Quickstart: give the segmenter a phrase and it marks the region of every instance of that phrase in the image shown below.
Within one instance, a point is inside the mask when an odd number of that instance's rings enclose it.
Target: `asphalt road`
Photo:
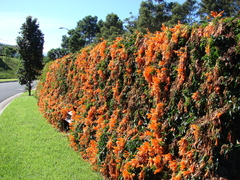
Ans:
[[[14,95],[25,91],[25,85],[22,86],[18,83],[20,82],[3,82],[1,83],[0,84],[0,103],[4,101],[6,99]]]

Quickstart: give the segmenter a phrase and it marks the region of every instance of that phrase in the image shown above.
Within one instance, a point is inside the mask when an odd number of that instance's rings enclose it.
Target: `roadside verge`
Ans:
[[[23,92],[19,93],[10,97],[2,102],[0,104],[0,115],[1,115],[4,109],[9,105],[11,101],[22,94],[22,93]]]

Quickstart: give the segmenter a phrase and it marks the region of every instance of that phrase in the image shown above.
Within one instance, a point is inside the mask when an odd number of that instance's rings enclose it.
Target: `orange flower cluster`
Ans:
[[[184,83],[186,70],[186,59],[188,58],[187,51],[187,47],[182,47],[180,50],[176,51],[175,52],[179,58],[179,64],[177,69],[178,73],[178,87]]]

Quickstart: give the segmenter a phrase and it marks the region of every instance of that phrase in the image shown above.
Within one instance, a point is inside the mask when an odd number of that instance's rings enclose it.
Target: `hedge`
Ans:
[[[159,32],[144,34],[137,32],[129,36],[116,38],[114,42],[103,41],[96,45],[83,48],[77,53],[68,55],[49,64],[45,68],[37,88],[38,102],[41,111],[51,124],[58,129],[63,130],[63,121],[71,110],[73,114],[69,137],[70,145],[77,151],[108,179],[194,179],[217,178],[236,179],[240,178],[240,81],[240,21],[239,16],[231,18],[221,18],[216,14],[211,21],[189,26],[180,23],[172,28],[163,25]]]

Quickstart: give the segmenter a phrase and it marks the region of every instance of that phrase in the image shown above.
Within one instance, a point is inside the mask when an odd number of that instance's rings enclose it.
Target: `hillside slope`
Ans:
[[[16,58],[13,58],[5,56],[0,56],[0,79],[12,79],[17,78],[17,74],[16,74],[20,66],[20,60]]]
[[[144,35],[137,33],[125,38],[117,38],[112,44],[104,41],[93,47],[87,47],[75,54],[68,55],[49,64],[45,69],[37,90],[39,100],[38,105],[45,116],[55,127],[63,130],[63,121],[69,111],[73,112],[73,121],[70,125],[70,132],[69,139],[73,148],[89,161],[109,179],[198,179],[223,177],[227,179],[240,179],[240,122],[240,50],[240,17],[222,19],[216,16],[211,22],[192,26],[178,24],[174,28],[162,27],[161,31]]]

